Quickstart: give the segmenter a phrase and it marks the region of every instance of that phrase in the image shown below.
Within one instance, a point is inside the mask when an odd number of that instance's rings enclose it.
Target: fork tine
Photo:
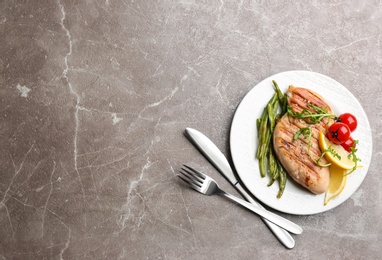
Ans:
[[[182,165],[184,166],[183,169],[184,170],[191,174],[195,177],[202,182],[206,179],[206,175],[199,171],[198,171],[195,169],[187,165]],[[185,169],[186,168],[188,169]]]
[[[200,187],[202,186],[203,182],[202,180],[198,179],[193,175],[185,169],[182,168],[180,171],[180,172],[183,176],[184,177],[190,182],[191,182]]]
[[[203,185],[202,184],[202,182],[198,181],[200,180],[195,179],[193,175],[192,175],[188,172],[183,169],[180,170],[181,175],[184,175],[182,176],[188,180],[188,181],[193,183],[199,186]]]
[[[202,190],[200,189],[202,188],[193,182],[187,177],[180,175],[176,175],[188,185],[192,188],[198,191]]]

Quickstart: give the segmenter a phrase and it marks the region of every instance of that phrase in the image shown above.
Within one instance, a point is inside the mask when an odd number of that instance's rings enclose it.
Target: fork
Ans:
[[[219,187],[215,180],[199,171],[198,171],[191,167],[184,164],[180,171],[181,175],[176,175],[192,188],[197,191],[205,195],[210,195],[217,194],[227,198],[239,204],[275,224],[294,234],[301,234],[303,230],[300,226],[284,218],[262,208],[255,207],[251,204],[228,193],[219,188]]]

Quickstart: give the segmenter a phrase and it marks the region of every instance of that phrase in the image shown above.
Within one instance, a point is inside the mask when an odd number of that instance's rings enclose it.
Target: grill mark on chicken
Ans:
[[[281,142],[286,149],[286,153],[291,157],[292,152],[294,152],[295,157],[301,163],[308,166],[310,169],[314,170],[318,167],[315,162],[312,161],[308,154],[308,142],[305,138],[300,136],[298,140],[293,140],[295,130],[290,131],[289,129],[295,129],[291,127],[292,128],[279,128],[287,138],[282,138]],[[321,151],[317,144],[316,148],[311,145],[310,152],[314,158],[321,156]],[[318,143],[318,140],[311,136],[311,143]]]
[[[330,176],[328,167],[319,167],[310,157],[308,153],[308,142],[304,135],[300,135],[298,139],[294,140],[294,136],[297,131],[302,128],[308,127],[312,130],[310,154],[314,158],[318,158],[322,155],[318,143],[318,136],[320,131],[326,134],[328,126],[333,121],[325,118],[319,123],[314,125],[308,124],[305,120],[291,117],[286,113],[277,123],[274,132],[273,140],[275,152],[281,163],[292,178],[297,182],[315,194],[319,194],[325,192],[329,186]],[[332,110],[327,103],[316,93],[307,89],[290,86],[287,93],[288,99],[288,103],[291,107],[293,112],[300,112],[304,109],[308,109],[313,111],[310,104],[327,109],[329,114]],[[327,163],[324,157],[321,161],[323,164]]]
[[[319,130],[315,128],[310,127],[313,133],[312,132],[311,141],[311,145],[310,152],[318,157],[321,155],[321,151],[318,144],[318,136],[320,131]],[[308,127],[305,125],[299,124],[295,124],[296,121],[291,121],[290,124],[283,129],[279,129],[285,131],[284,133],[289,132],[289,133],[292,137],[291,139],[290,137],[290,142],[294,142],[293,138],[296,132],[301,128]],[[307,151],[308,142],[309,141],[305,138],[306,137],[302,135],[299,137],[299,141],[303,142],[305,145]],[[325,129],[321,130],[321,131],[325,131]]]
[[[326,108],[330,109],[330,108],[322,98],[322,97],[315,93],[307,89],[300,88],[294,88],[299,90],[297,91],[293,92],[293,94],[288,95],[290,99],[289,100],[289,105],[293,108],[299,108],[299,112],[304,109],[311,109],[308,104],[312,104],[314,105],[322,108]]]

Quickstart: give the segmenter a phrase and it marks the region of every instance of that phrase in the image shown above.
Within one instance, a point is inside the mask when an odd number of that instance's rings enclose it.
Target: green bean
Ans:
[[[275,181],[272,177],[267,185],[269,187],[273,185]]]
[[[271,150],[273,149],[269,149],[268,158],[268,164],[270,176],[272,179],[275,173],[276,173],[277,169],[276,167],[277,167],[273,151]]]
[[[260,130],[260,135],[263,141],[264,139],[265,141],[265,137],[267,128],[268,120],[269,120],[268,113],[267,109],[264,109],[263,115],[261,119]]]
[[[259,131],[258,130],[259,138],[259,142],[257,151],[256,156],[259,160],[261,156],[261,150],[266,139],[267,126],[268,122],[268,116],[267,109],[264,109],[260,122]]]
[[[287,178],[285,169],[283,167],[279,161],[278,160],[279,170],[280,168],[279,183],[279,191],[277,197],[277,198],[281,198],[281,196],[282,196],[286,186],[286,182]]]
[[[276,160],[277,162],[277,158],[275,156],[274,152],[272,148],[269,149],[268,160],[268,164],[270,179],[270,183],[269,181],[268,186],[271,186],[278,177],[279,173],[279,169]]]
[[[267,105],[268,116],[269,124],[269,125],[271,132],[273,132],[273,128],[274,130],[276,115],[279,101],[278,103],[276,92],[272,97]]]
[[[270,134],[267,130],[264,142],[262,144],[261,149],[260,156],[259,160],[260,174],[262,178],[266,177],[267,173],[267,158],[268,160],[267,153],[270,141]]]
[[[281,106],[281,112],[282,116],[287,110],[286,108],[287,106],[287,95],[282,93],[277,83],[273,79],[272,83],[273,82],[275,89],[276,92]]]
[[[274,183],[278,178],[274,179],[272,177],[267,185],[269,187],[273,185]],[[279,171],[277,171],[278,175],[276,176],[279,176]]]
[[[260,175],[263,179],[266,175],[266,157],[262,156],[264,157],[260,157],[259,162]]]
[[[272,80],[272,82],[275,88],[275,92],[276,92],[279,99],[281,101],[284,95],[281,91],[276,81],[274,80]]]
[[[268,152],[267,152],[270,146],[271,137],[271,133],[268,128],[265,133],[265,137],[261,145],[260,150],[260,157],[266,157],[266,156]]]

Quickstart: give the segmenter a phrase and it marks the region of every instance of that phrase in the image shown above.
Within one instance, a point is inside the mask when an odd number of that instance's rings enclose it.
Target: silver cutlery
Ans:
[[[275,224],[294,234],[301,234],[303,230],[300,226],[284,218],[264,209],[257,207],[255,207],[251,204],[228,193],[220,189],[217,183],[213,179],[199,171],[196,170],[191,167],[184,165],[180,171],[181,175],[178,175],[182,180],[192,188],[197,191],[201,193],[206,195],[210,195],[217,194],[229,199],[241,205],[255,213],[265,218]]]
[[[192,128],[186,128],[185,135],[198,149],[217,170],[233,185],[246,200],[250,202],[253,206],[263,208],[263,206],[252,198],[252,196],[242,187],[240,183],[237,179],[227,159],[215,144],[206,136],[200,132]],[[264,218],[262,218],[263,221],[278,239],[286,248],[291,249],[295,247],[295,241],[293,237],[285,230],[276,225]]]

